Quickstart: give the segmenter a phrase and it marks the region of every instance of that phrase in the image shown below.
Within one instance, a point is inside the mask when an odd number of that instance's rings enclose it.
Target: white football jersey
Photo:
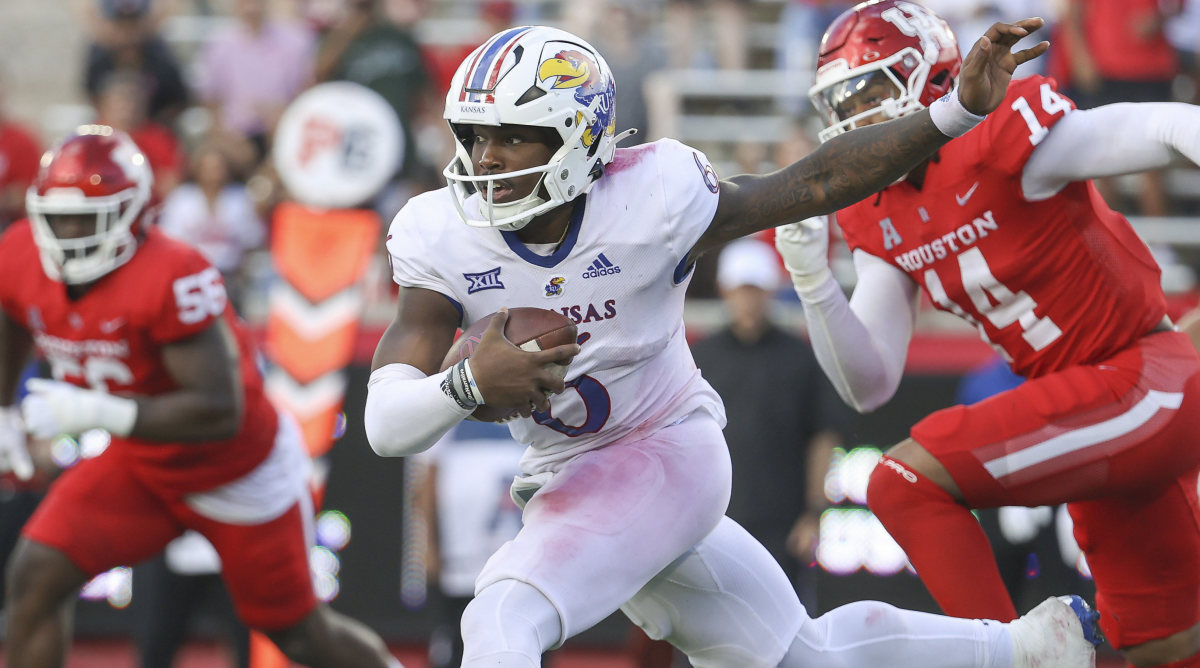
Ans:
[[[515,233],[469,227],[459,219],[447,189],[425,193],[410,200],[392,221],[387,242],[395,280],[400,286],[430,289],[447,297],[461,310],[463,327],[504,307],[538,307],[561,311],[577,323],[581,352],[567,369],[567,391],[551,397],[549,411],[509,423],[513,437],[528,446],[521,467],[528,475],[554,469],[560,461],[632,434],[647,435],[698,410],[708,410],[723,426],[725,417],[719,396],[699,374],[684,336],[683,307],[692,267],[682,266],[687,254],[712,221],[718,201],[718,178],[704,154],[673,140],[662,140],[619,151],[577,209],[563,242],[552,255],[540,255],[520,242]],[[478,210],[478,197],[473,195],[465,205]]]

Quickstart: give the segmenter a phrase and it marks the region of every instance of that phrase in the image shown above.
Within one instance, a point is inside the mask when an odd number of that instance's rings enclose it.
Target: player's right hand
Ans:
[[[826,217],[818,216],[776,228],[775,244],[791,276],[794,287],[802,292],[819,287],[831,274],[828,262],[828,231]]]
[[[545,411],[549,408],[548,396],[560,393],[565,389],[564,376],[549,365],[567,365],[580,350],[579,344],[568,344],[542,351],[533,352],[522,350],[507,340],[503,334],[508,317],[507,309],[501,309],[492,319],[470,359],[471,370],[478,388],[487,404],[517,410],[525,418],[534,410]]]
[[[17,406],[0,407],[0,473],[11,471],[19,480],[28,480],[32,478],[34,473],[34,467],[27,448],[25,428]]]
[[[985,115],[995,110],[1005,98],[1009,82],[1016,67],[1045,53],[1049,47],[1049,42],[1043,41],[1028,49],[1012,52],[1011,47],[1027,35],[1041,28],[1044,23],[1043,19],[1034,17],[1021,20],[1014,23],[996,23],[978,40],[964,59],[958,89],[959,99],[965,109],[977,115]]]

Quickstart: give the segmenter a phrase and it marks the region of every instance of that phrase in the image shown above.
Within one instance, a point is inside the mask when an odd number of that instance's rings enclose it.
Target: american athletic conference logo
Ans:
[[[603,253],[599,253],[589,267],[581,274],[582,278],[594,278],[604,276],[619,274],[621,270],[620,266],[612,263]]]

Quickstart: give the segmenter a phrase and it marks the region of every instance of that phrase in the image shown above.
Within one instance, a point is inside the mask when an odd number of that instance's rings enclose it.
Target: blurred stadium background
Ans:
[[[439,186],[438,173],[450,154],[439,101],[457,61],[490,33],[507,25],[541,22],[559,25],[592,40],[609,57],[618,81],[618,125],[641,127],[640,141],[670,136],[709,152],[720,175],[772,169],[812,150],[818,125],[806,98],[819,31],[817,27],[850,4],[831,0],[762,0],[695,2],[610,0],[576,3],[535,0],[379,0],[375,20],[412,39],[422,57],[403,120],[412,145],[404,169],[385,194],[369,203],[385,224],[407,195]],[[89,52],[106,44],[119,21],[137,21],[142,37],[160,39],[176,60],[186,87],[183,97],[145,119],[169,130],[159,183],[190,181],[190,159],[219,140],[221,107],[204,53],[214,36],[236,27],[246,6],[258,5],[266,17],[309,39],[311,61],[298,66],[311,75],[339,36],[356,35],[347,25],[355,0],[9,0],[0,6],[0,124],[15,123],[44,148],[76,125],[99,119],[100,81],[87,91]],[[426,581],[403,461],[377,458],[366,445],[360,422],[370,355],[395,306],[384,255],[377,250],[365,274],[361,323],[352,348],[342,433],[327,456],[329,474],[315,562],[323,597],[381,632],[410,667],[421,666],[436,599]],[[902,389],[888,406],[855,422],[825,481],[830,507],[822,519],[817,614],[848,601],[870,597],[917,609],[937,610],[899,550],[864,506],[866,477],[882,449],[903,438],[916,418],[953,403],[964,378],[992,360],[992,351],[963,323],[927,308],[922,313]],[[1118,178],[1106,192],[1111,204],[1129,216],[1159,257],[1175,317],[1196,305],[1195,269],[1200,266],[1200,169],[1181,161],[1165,174],[1165,199],[1148,202],[1140,178]],[[1051,593],[1091,593],[1087,570],[1064,531],[1063,515],[1049,509],[981,516],[1019,593],[1022,610]],[[278,280],[269,248],[271,220],[278,204],[291,199],[262,145],[243,151],[253,131],[222,144],[234,184],[241,184],[266,232],[247,244],[227,274],[247,320],[265,329],[269,289]],[[139,612],[138,579],[135,569],[107,573],[89,586],[77,612],[77,644],[70,666],[134,666],[129,640]],[[1053,40],[1069,0],[943,0],[926,2],[949,19],[965,43],[996,18],[1047,16]],[[615,617],[581,636],[546,663],[556,666],[633,666],[622,649],[629,643],[628,625]],[[1195,101],[1195,47],[1200,18],[1192,0],[1168,23],[1168,35],[1181,58],[1171,94],[1177,101]],[[699,265],[686,315],[689,336],[697,340],[724,324],[724,312],[715,298],[713,260]],[[192,641],[177,665],[194,668],[225,665],[209,618],[200,614]],[[783,321],[802,331],[803,316],[789,290],[781,290],[776,308]],[[20,185],[0,135],[0,186],[18,193]],[[0,518],[20,514],[11,501],[22,490],[0,479]],[[834,261],[847,288],[854,282],[844,249],[835,247]],[[1051,56],[1035,67],[1063,76]]]

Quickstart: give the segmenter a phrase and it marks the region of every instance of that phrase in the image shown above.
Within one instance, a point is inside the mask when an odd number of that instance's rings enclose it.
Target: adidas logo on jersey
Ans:
[[[620,273],[621,270],[619,265],[614,265],[603,253],[599,253],[588,269],[582,273],[582,278],[592,278],[616,274]]]

